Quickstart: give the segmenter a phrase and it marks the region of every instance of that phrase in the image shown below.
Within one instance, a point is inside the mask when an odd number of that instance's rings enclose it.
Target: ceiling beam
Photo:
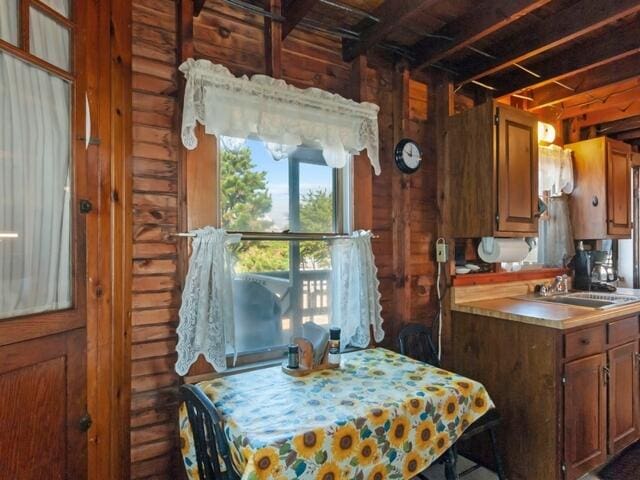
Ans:
[[[583,0],[557,13],[550,18],[539,21],[524,32],[520,32],[509,39],[502,42],[501,47],[491,52],[496,59],[483,59],[473,65],[462,74],[460,83],[464,84],[493,74],[548,50],[573,41],[614,21],[640,11],[640,2],[636,0],[619,0],[613,1],[591,0]]]
[[[640,128],[635,129],[631,130],[615,135],[616,139],[623,140],[633,140],[640,139]]]
[[[585,94],[584,99],[572,105],[568,105],[564,104],[555,108],[560,108],[560,118],[564,119],[584,115],[593,114],[600,111],[612,109],[616,109],[622,112],[626,112],[636,104],[640,105],[640,81],[636,86],[606,95],[599,95],[594,92],[593,94]]]
[[[600,110],[588,113],[571,118],[576,120],[580,127],[587,127],[624,119],[634,116],[640,115],[640,102],[636,102],[623,109],[619,108],[611,108],[604,110]]]
[[[265,66],[265,73],[274,78],[282,78],[282,24],[269,17],[264,17],[264,44]],[[263,0],[265,10],[269,12],[276,17],[280,16],[282,12],[282,0]]]
[[[412,47],[416,60],[412,66],[417,69],[423,69],[446,58],[519,19],[525,15],[548,3],[551,0],[484,0],[464,15],[436,31],[434,35],[440,36],[445,38],[427,37],[419,41]]]
[[[194,17],[198,17],[202,10],[204,6],[206,0],[193,0],[193,15]]]
[[[528,107],[528,110],[535,110],[571,100],[590,91],[627,81],[640,76],[640,54],[635,54],[618,61],[606,64],[581,73],[572,77],[563,79],[562,83],[572,88],[571,89],[552,83],[536,89],[529,94],[534,100]]]
[[[640,20],[636,20],[621,28],[610,31],[608,35],[604,32],[600,41],[581,42],[568,48],[549,58],[540,61],[524,64],[526,68],[540,76],[536,77],[520,69],[514,69],[498,77],[493,77],[490,83],[497,90],[494,96],[498,97],[520,91],[526,88],[534,88],[616,61],[635,54],[640,53]]]
[[[640,128],[640,115],[602,124],[597,129],[598,133],[606,135],[612,135]]]
[[[283,15],[285,19],[282,26],[282,39],[284,40],[295,28],[300,22],[313,8],[321,0],[291,0],[286,2],[283,9]]]
[[[424,12],[438,2],[438,0],[387,0],[373,11],[372,15],[380,19],[378,23],[371,25],[365,20],[363,25],[367,25],[360,35],[359,41],[345,41],[343,44],[343,57],[345,61],[351,61],[359,55],[364,53],[378,43],[385,39],[385,37],[395,29],[400,27],[409,21],[410,17],[420,12]]]

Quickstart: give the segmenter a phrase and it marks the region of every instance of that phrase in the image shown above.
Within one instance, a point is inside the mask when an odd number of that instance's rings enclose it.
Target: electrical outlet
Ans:
[[[449,255],[448,250],[448,246],[445,242],[440,242],[436,244],[436,261],[439,263],[446,263],[448,260]]]

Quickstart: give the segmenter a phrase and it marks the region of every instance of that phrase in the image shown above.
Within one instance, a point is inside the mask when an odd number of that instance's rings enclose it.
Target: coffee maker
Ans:
[[[573,287],[578,290],[584,290],[591,291],[592,275],[592,261],[591,252],[583,250],[578,250],[575,255],[571,263],[574,270],[574,274]]]
[[[576,290],[596,291],[607,292],[615,292],[616,288],[613,283],[618,279],[612,264],[610,252],[606,251],[585,251],[580,245],[570,265],[574,270],[574,278],[573,285]]]

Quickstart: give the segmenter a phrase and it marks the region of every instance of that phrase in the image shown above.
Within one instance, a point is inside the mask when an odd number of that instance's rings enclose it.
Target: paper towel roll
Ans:
[[[478,253],[481,259],[487,263],[510,262],[520,262],[529,254],[529,246],[523,238],[515,239],[501,239],[490,237],[483,238],[478,247]]]

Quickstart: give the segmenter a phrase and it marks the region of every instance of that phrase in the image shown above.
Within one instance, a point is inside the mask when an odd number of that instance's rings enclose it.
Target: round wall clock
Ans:
[[[395,152],[395,162],[400,171],[409,174],[415,173],[419,168],[422,161],[422,153],[417,143],[409,139],[403,139],[396,145]]]

